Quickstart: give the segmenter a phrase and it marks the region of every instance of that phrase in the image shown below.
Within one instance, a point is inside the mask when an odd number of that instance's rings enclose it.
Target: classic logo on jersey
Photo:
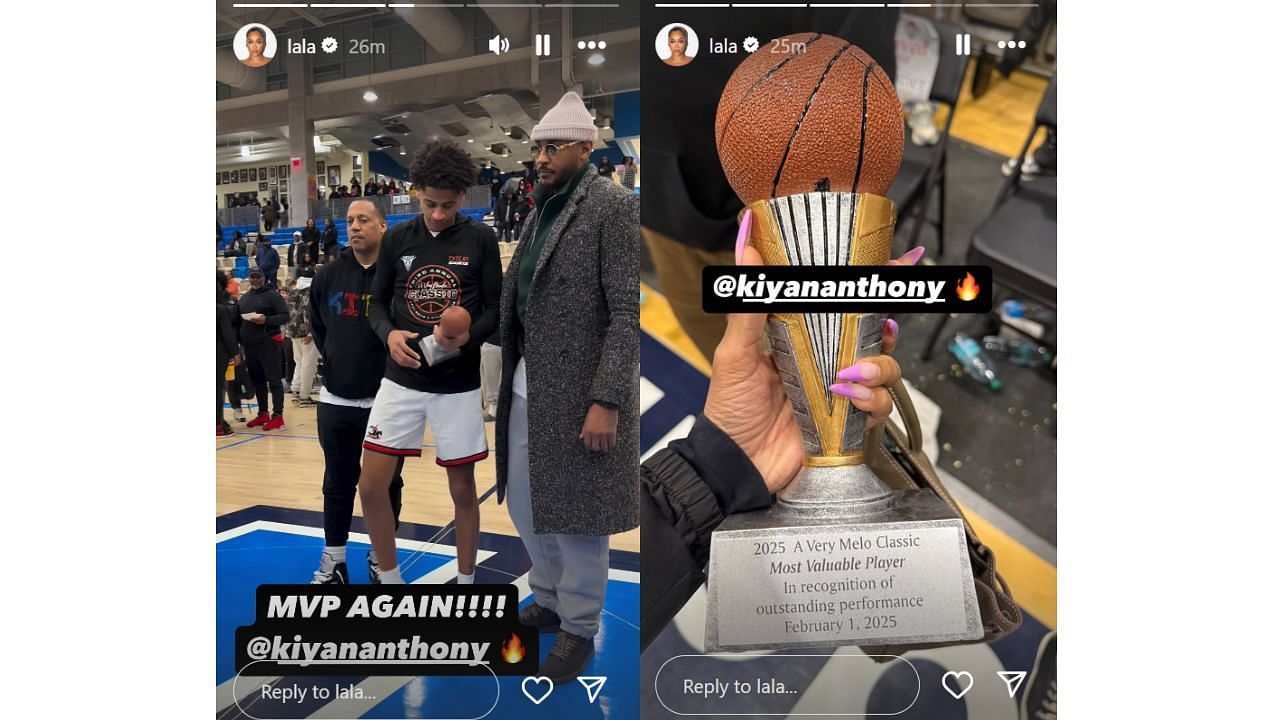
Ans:
[[[413,255],[407,255],[400,258],[403,263],[405,267],[406,271],[411,271],[413,262],[417,257]]]
[[[469,266],[469,256],[449,256],[448,261],[449,265]]]
[[[382,431],[378,428],[377,424],[369,427],[366,437],[372,439],[380,439],[382,435]]]
[[[406,281],[404,297],[410,314],[416,323],[423,324],[435,324],[445,309],[460,302],[461,285],[458,277],[446,267],[437,265],[425,265],[414,271]]]

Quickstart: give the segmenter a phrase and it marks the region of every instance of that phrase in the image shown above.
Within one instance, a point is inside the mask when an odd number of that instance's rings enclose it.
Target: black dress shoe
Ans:
[[[539,605],[535,602],[520,611],[519,618],[520,623],[528,627],[536,628],[541,632],[554,632],[558,630],[561,620],[557,613]]]
[[[594,655],[595,650],[593,638],[582,637],[562,630],[558,633],[555,645],[539,669],[539,675],[550,678],[554,684],[563,684],[577,677],[586,667]]]

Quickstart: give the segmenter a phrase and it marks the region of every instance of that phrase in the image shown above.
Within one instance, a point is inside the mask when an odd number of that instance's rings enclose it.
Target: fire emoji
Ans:
[[[971,273],[966,273],[964,280],[957,282],[957,294],[960,300],[965,301],[972,301],[977,297],[981,289],[974,278]]]
[[[526,651],[524,646],[519,637],[513,633],[510,639],[502,644],[502,657],[508,663],[514,664],[519,662],[525,657]]]

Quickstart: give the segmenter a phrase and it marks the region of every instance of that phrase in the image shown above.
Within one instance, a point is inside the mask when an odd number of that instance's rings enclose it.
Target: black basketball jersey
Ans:
[[[501,288],[501,265],[496,236],[491,228],[473,220],[460,217],[457,223],[433,237],[427,228],[423,216],[419,213],[412,220],[396,225],[387,232],[382,240],[370,309],[370,320],[376,334],[384,341],[391,330],[405,330],[419,334],[411,347],[421,356],[417,342],[431,335],[443,312],[451,306],[461,306],[470,313],[472,321],[469,340],[460,355],[432,367],[423,362],[419,369],[403,368],[388,354],[385,376],[400,385],[420,391],[446,394],[474,390],[480,386],[480,344],[496,329]]]

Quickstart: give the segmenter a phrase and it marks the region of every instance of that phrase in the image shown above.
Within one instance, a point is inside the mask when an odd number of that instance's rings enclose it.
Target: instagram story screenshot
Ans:
[[[4,716],[254,719],[625,720],[897,717],[906,720],[1014,720],[1268,717],[1273,626],[1275,386],[1269,322],[1280,244],[1268,240],[1280,146],[1268,140],[1268,29],[1280,23],[1280,5],[1256,2],[1213,8],[1042,0],[859,2],[767,0],[428,0],[417,2],[132,2],[7,5],[8,168],[4,410],[9,673]],[[208,435],[206,359],[215,358],[215,438]],[[207,172],[214,171],[215,246],[207,242]],[[210,345],[206,284],[215,267],[215,337]]]
[[[639,204],[640,8],[616,3],[242,4],[218,1],[216,32],[217,381],[216,466],[216,714],[217,718],[639,718],[639,688]]]
[[[985,718],[1056,718],[1057,389],[1056,384],[1056,8],[1047,3],[970,5],[653,3],[642,16],[646,192],[641,211],[642,505],[641,684],[643,716]]]

